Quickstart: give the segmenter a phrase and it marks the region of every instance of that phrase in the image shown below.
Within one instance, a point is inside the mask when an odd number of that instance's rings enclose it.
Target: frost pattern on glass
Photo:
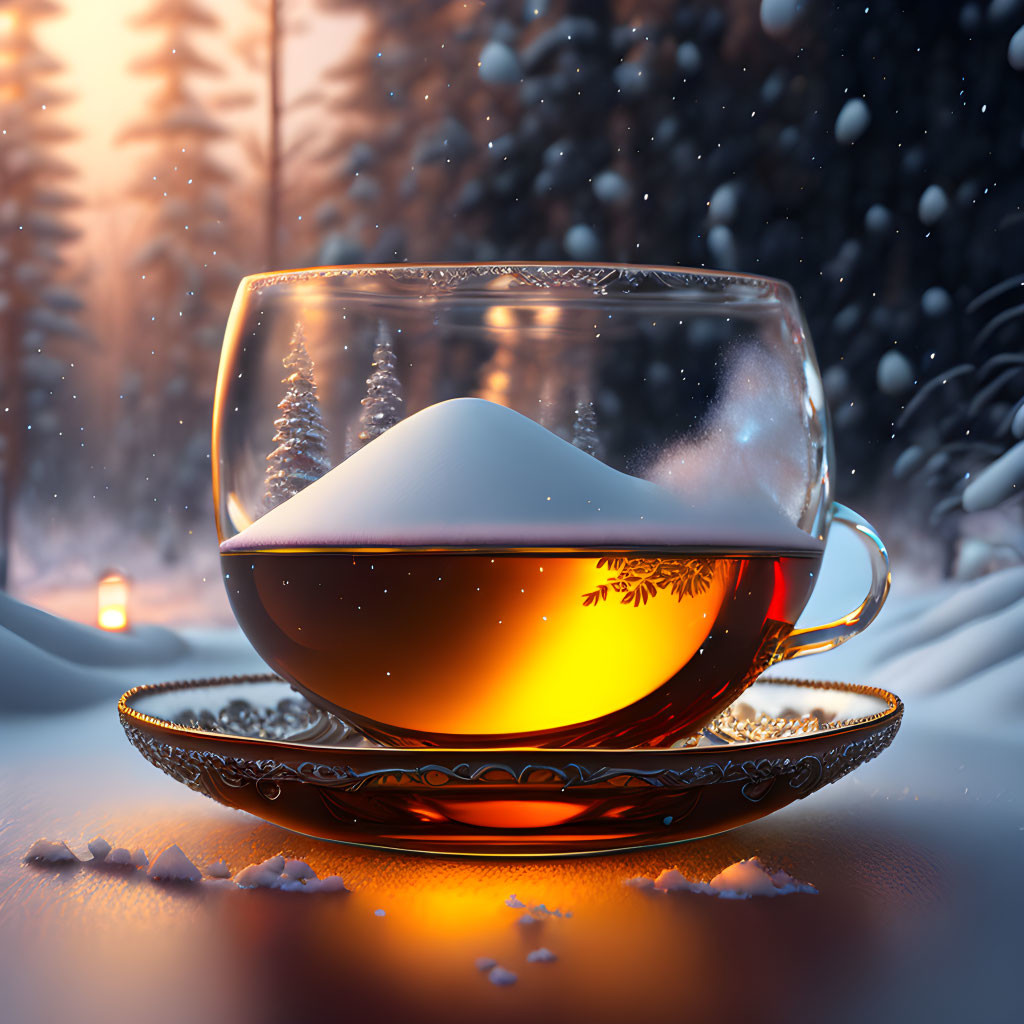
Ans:
[[[675,290],[682,289],[722,292],[733,289],[767,297],[776,293],[779,284],[771,279],[742,275],[623,265],[568,266],[564,265],[481,264],[467,265],[325,267],[280,274],[254,276],[247,280],[249,290],[258,291],[269,286],[334,278],[370,278],[379,276],[400,282],[420,282],[435,289],[453,289],[461,285],[486,283],[501,278],[508,278],[509,287],[553,288],[563,286],[592,288],[601,296],[613,291],[628,291],[644,286]]]

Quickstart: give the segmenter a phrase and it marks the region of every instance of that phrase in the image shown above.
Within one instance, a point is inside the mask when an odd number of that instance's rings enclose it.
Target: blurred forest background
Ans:
[[[222,601],[210,504],[209,420],[221,335],[238,277],[258,270],[325,263],[563,258],[689,265],[760,272],[792,281],[807,312],[836,425],[839,499],[896,517],[940,573],[974,574],[1021,557],[1024,467],[1024,0],[906,4],[812,0],[221,0],[0,0],[0,585],[72,615],[62,597],[111,562],[148,581],[152,616],[172,592],[182,595],[173,614],[205,618]]]

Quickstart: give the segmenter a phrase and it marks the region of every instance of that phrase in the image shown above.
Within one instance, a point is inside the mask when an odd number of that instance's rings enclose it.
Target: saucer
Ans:
[[[312,705],[274,675],[176,682],[136,687],[122,696],[118,711],[128,738],[147,760],[181,783],[222,803],[302,834],[359,845],[442,854],[566,855],[658,845],[712,835],[760,818],[841,778],[885,749],[900,729],[903,702],[887,691],[859,685],[774,679],[753,684],[740,699],[697,735],[669,749],[401,749],[376,745],[335,716]]]

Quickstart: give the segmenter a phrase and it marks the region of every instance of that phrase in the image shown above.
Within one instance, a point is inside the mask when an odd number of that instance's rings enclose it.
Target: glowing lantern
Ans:
[[[99,578],[97,594],[98,602],[97,623],[100,628],[107,631],[125,631],[128,627],[127,606],[130,586],[128,578],[123,574],[115,570],[108,570]]]

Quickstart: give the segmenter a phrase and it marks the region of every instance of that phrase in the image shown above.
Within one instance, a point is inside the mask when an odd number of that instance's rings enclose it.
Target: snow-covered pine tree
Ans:
[[[0,137],[0,408],[4,413],[0,420],[0,589],[6,588],[9,544],[15,503],[28,491],[66,501],[69,479],[79,461],[80,419],[70,423],[61,417],[80,414],[78,403],[62,401],[63,390],[72,390],[73,359],[62,358],[58,348],[62,340],[79,338],[84,334],[75,317],[83,304],[64,279],[63,248],[78,234],[66,221],[66,211],[77,203],[64,184],[76,171],[58,156],[60,145],[72,135],[58,120],[57,108],[65,98],[48,84],[62,67],[38,46],[39,27],[43,19],[62,13],[53,0],[11,0],[0,4],[0,108],[3,112],[3,133]],[[61,449],[75,436],[74,453],[65,456]]]
[[[992,551],[1013,552],[1017,563],[1024,558],[1024,509],[1019,500],[1024,491],[1024,309],[1016,298],[1024,277],[1018,272],[982,292],[966,307],[967,316],[982,316],[969,351],[959,354],[960,362],[931,371],[915,388],[914,367],[908,367],[911,383],[902,390],[910,396],[895,424],[895,433],[902,450],[893,467],[894,477],[906,481],[909,500],[927,515],[928,525],[945,543],[945,575],[962,571],[963,518],[974,513],[987,513],[986,540],[974,539],[974,551],[982,544]],[[1010,221],[1002,230],[1016,233],[1019,247],[1020,226]]]
[[[372,371],[367,380],[367,395],[362,400],[362,411],[360,417],[361,428],[358,438],[362,445],[384,433],[403,417],[403,399],[401,382],[396,372],[396,360],[390,337],[384,323],[380,322],[378,326],[378,334],[373,356]]]
[[[470,165],[479,161],[497,126],[482,105],[478,60],[496,18],[503,17],[515,6],[515,0],[469,6],[460,0],[441,0],[412,4],[398,0],[319,0],[320,8],[341,13],[353,25],[355,13],[365,25],[359,45],[344,48],[342,61],[327,70],[323,79],[329,93],[319,130],[327,142],[320,155],[325,167],[318,220],[322,231],[321,262],[391,262],[411,257],[477,258],[459,215],[474,201],[462,192]]]
[[[287,375],[282,382],[287,385],[286,393],[278,405],[280,415],[275,421],[274,449],[267,457],[264,504],[266,512],[282,503],[328,472],[331,467],[326,448],[326,431],[320,409],[314,373],[314,364],[307,351],[301,324],[296,324],[283,363]]]
[[[989,25],[979,3],[939,5],[928,20],[897,5],[806,5],[790,26],[770,29],[735,5],[685,2],[636,4],[626,0],[495,0],[482,12],[457,1],[401,5],[395,0],[320,0],[321,7],[365,13],[367,35],[328,76],[338,84],[339,99],[325,110],[325,137],[331,139],[325,205],[335,207],[346,234],[324,224],[324,260],[336,263],[403,258],[500,260],[571,259],[737,267],[784,277],[801,295],[834,408],[842,496],[872,483],[904,396],[878,395],[874,368],[894,340],[919,369],[957,363],[967,301],[1016,267],[1016,255],[992,240],[999,222],[1019,216],[1020,193],[991,182],[1018,182],[1024,79],[1007,61],[1009,22]],[[605,442],[620,448],[643,443],[647,396],[638,394],[606,428]],[[922,71],[898,77],[879,72],[879,45],[890,60]],[[849,103],[860,116],[859,138],[851,134]],[[959,94],[971,82],[971,103]]]
[[[573,429],[572,444],[588,454],[596,458],[600,458],[602,448],[601,443],[597,430],[597,418],[595,409],[592,401],[581,402],[576,408]]]

